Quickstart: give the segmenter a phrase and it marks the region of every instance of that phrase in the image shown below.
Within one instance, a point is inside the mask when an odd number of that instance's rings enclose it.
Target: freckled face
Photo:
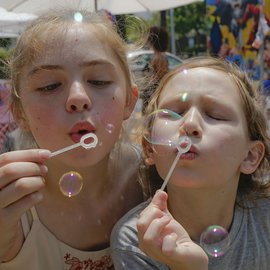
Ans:
[[[187,135],[191,138],[194,149],[192,154],[187,155],[184,159],[180,161],[169,183],[171,184],[188,186],[225,185],[229,182],[234,186],[237,186],[241,163],[247,155],[250,141],[248,137],[247,124],[243,110],[243,105],[236,84],[232,81],[230,77],[223,72],[208,68],[194,68],[185,73],[179,73],[167,84],[161,93],[158,101],[159,108],[172,110],[182,117],[179,123],[179,129],[175,130],[175,125],[171,130],[169,125],[164,129],[160,131],[162,136],[175,136],[175,133],[180,134],[180,127],[184,128]],[[155,163],[160,174],[165,178],[175,156],[175,152],[171,151],[171,156],[154,154]]]
[[[107,44],[98,40],[94,31],[74,24],[65,34],[54,33],[46,36],[47,43],[42,57],[38,59],[29,67],[25,68],[21,86],[21,101],[27,124],[39,146],[53,151],[74,143],[70,136],[70,132],[76,124],[84,122],[90,123],[91,127],[99,138],[98,155],[103,156],[107,154],[119,136],[123,120],[129,116],[129,112],[126,107],[127,85],[124,74],[115,55]],[[74,151],[79,153],[85,161],[85,151]]]

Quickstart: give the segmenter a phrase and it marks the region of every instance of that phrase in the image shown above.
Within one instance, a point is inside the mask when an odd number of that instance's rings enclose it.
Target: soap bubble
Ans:
[[[176,149],[179,145],[180,134],[179,130],[182,124],[182,117],[177,113],[167,109],[160,109],[147,116],[144,124],[143,135],[146,140],[153,145],[153,149],[157,152],[155,153],[164,154],[169,152],[165,149],[169,147]],[[162,147],[156,147],[154,146],[164,146]]]
[[[77,22],[82,22],[83,20],[83,14],[82,16],[81,12],[75,12],[74,15],[74,20]]]
[[[62,194],[68,197],[73,197],[79,194],[82,188],[83,184],[83,180],[81,176],[78,172],[72,171],[63,174],[59,181],[60,192],[61,190]]]
[[[110,123],[109,122],[106,126],[106,131],[110,134],[114,133],[115,129],[114,125]]]
[[[181,116],[175,112],[165,109],[160,109],[150,114],[146,119],[144,125],[143,135],[146,140],[152,144],[165,145],[172,146],[170,145],[175,145],[177,142],[178,137],[176,138],[171,138],[169,131],[168,133],[168,128],[177,127],[179,130],[179,121],[181,118]]]
[[[211,225],[213,226],[208,227],[202,234],[200,238],[200,244],[201,246],[208,255],[214,257],[219,257],[225,254],[228,249],[229,249],[230,243],[229,232],[228,234],[227,230],[220,226],[216,225]]]

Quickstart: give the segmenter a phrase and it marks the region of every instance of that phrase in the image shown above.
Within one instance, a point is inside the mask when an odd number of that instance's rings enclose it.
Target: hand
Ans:
[[[200,246],[193,242],[186,231],[170,214],[167,207],[167,199],[168,197],[166,193],[162,191],[158,191],[153,198],[150,204],[141,214],[138,220],[137,224],[139,243],[140,249],[149,256],[169,266],[171,270],[204,270],[208,269],[208,257]]]
[[[22,245],[23,237],[20,221],[22,214],[42,200],[42,196],[40,189],[44,187],[44,180],[43,178],[47,171],[47,167],[43,164],[50,157],[50,152],[47,150],[33,149],[35,150],[28,150],[8,152],[0,155],[0,236],[0,261],[8,260],[16,255]]]

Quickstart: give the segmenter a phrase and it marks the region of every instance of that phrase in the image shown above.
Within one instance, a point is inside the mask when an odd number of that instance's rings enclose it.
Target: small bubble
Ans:
[[[228,249],[229,249],[230,243],[230,239],[227,230],[222,227],[217,225],[213,225],[213,226],[208,227],[202,234],[200,238],[200,244],[201,246],[208,255],[214,257],[219,257],[225,254]]]
[[[61,190],[62,194],[68,197],[72,197],[78,195],[80,192],[82,188],[83,184],[83,180],[80,174],[74,171],[71,171],[64,174],[63,175],[60,179],[59,182],[60,192]]]
[[[83,20],[83,15],[79,12],[75,12],[74,15],[74,20],[77,22],[82,22]]]
[[[188,99],[188,92],[187,94],[186,92],[181,95],[181,100],[182,102],[186,102]]]
[[[115,129],[114,125],[109,123],[109,124],[106,125],[106,131],[110,134],[112,134],[113,133]]]

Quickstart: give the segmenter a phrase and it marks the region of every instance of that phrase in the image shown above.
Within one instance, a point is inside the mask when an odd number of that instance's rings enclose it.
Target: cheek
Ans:
[[[57,121],[57,115],[56,111],[52,108],[48,108],[48,106],[36,105],[29,105],[31,106],[27,106],[24,110],[26,118],[27,123],[30,130],[37,141],[39,137],[46,136],[46,135],[50,129],[52,129],[57,125],[59,125],[59,121]]]
[[[114,124],[113,123],[113,122],[117,122],[115,124],[120,121],[121,123],[123,120],[124,111],[125,105],[125,101],[122,96],[118,97],[117,95],[112,95],[111,97],[105,100],[103,96],[101,103],[96,103],[95,107],[102,118],[104,123]]]
[[[114,141],[118,139],[120,132],[122,128],[123,120],[124,107],[124,103],[118,100],[114,97],[109,100],[100,104],[96,104],[95,108],[94,111],[90,112],[92,116],[91,116],[97,126],[100,137],[99,140],[109,140],[107,139]]]
[[[152,147],[154,152],[153,155],[153,159],[158,172],[160,176],[164,179],[168,173],[174,161],[176,156],[175,149],[167,146],[160,146],[156,145]]]
[[[212,153],[213,151],[212,159],[215,160],[220,160],[221,163],[223,160],[229,164],[234,163],[237,167],[239,164],[245,156],[248,148],[247,147],[247,140],[245,135],[240,131],[236,133],[235,131],[230,131],[232,132],[228,132],[218,133],[216,135],[216,139],[217,137],[216,143],[212,144]]]

